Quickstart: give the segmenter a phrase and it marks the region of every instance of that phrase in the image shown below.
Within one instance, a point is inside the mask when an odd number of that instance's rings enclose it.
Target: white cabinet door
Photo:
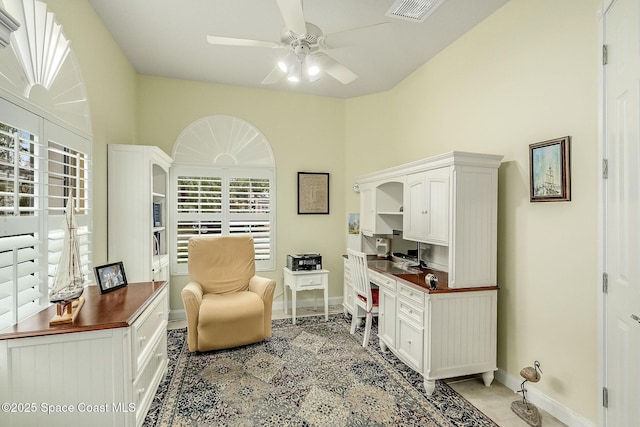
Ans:
[[[411,174],[407,177],[404,195],[404,207],[403,234],[405,239],[413,240],[442,245],[448,244],[449,234],[449,196],[450,192],[449,167]]]
[[[424,335],[424,328],[419,327],[410,320],[400,316],[397,320],[397,352],[401,359],[409,366],[416,371],[421,372],[423,367]]]
[[[360,185],[360,228],[362,233],[366,235],[370,235],[374,234],[375,224],[375,209],[374,186],[372,183],[368,183]]]

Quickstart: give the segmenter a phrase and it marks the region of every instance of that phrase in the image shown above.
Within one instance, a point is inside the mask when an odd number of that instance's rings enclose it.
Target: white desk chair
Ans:
[[[370,338],[373,315],[377,316],[379,311],[378,302],[378,288],[372,289],[368,274],[368,267],[366,254],[348,248],[348,258],[350,267],[352,284],[354,292],[354,311],[352,316],[352,320],[350,333],[354,335],[361,309],[365,311],[365,324],[364,337],[362,346],[366,347]]]

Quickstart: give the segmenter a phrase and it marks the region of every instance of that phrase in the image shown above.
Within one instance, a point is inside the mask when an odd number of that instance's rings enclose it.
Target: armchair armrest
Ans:
[[[249,282],[249,291],[256,293],[260,296],[264,303],[264,317],[265,321],[264,326],[264,331],[265,337],[272,337],[272,329],[271,325],[272,319],[272,305],[276,282],[274,280],[258,276],[253,276]]]
[[[196,282],[189,282],[183,289],[181,292],[186,317],[188,326],[187,330],[188,334],[187,338],[189,350],[193,352],[197,350],[198,346],[198,318],[203,296],[203,290],[201,285]]]

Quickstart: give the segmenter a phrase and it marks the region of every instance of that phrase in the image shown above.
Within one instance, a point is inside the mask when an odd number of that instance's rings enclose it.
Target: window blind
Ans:
[[[39,303],[42,293],[40,284],[42,283],[38,261],[40,241],[32,234],[5,236],[0,238],[0,330],[5,328],[28,316],[37,312],[46,306]]]
[[[208,169],[174,165],[176,192],[176,205],[174,259],[173,270],[177,273],[185,273],[188,256],[188,241],[191,237],[207,235],[227,235],[241,233],[250,233],[254,240],[256,269],[273,269],[273,215],[271,202],[272,186],[272,171],[250,171],[242,169],[224,168]]]

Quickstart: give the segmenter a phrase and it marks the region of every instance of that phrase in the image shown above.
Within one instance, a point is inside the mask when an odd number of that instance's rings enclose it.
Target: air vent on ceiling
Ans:
[[[439,6],[445,1],[443,0],[396,0],[386,14],[386,16],[405,20],[413,22],[421,23]]]

